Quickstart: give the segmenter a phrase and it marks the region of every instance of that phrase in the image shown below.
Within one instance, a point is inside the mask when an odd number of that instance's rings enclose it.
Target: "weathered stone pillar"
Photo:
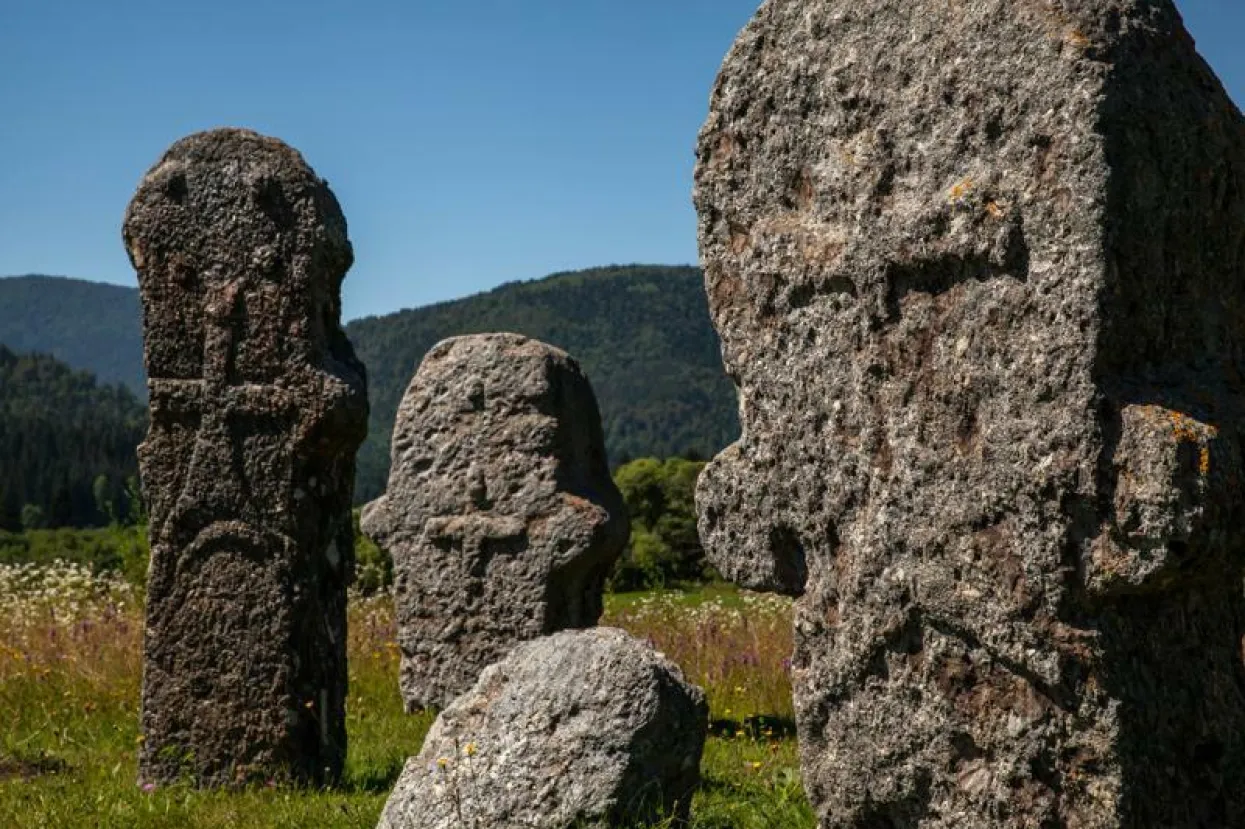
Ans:
[[[1202,827],[1239,825],[1245,812],[1244,502],[1241,440],[1245,362],[1245,121],[1198,54],[1170,0],[768,0],[735,43],[719,76],[699,144],[695,191],[706,285],[728,370],[739,386],[744,437],[707,467],[697,487],[700,527],[710,557],[723,573],[743,583],[798,594],[793,679],[805,783],[823,827]]]
[[[142,703],[141,779],[157,783],[188,778],[203,786],[271,779],[323,783],[339,776],[345,755],[346,633],[345,602],[353,561],[351,506],[355,451],[366,434],[366,376],[340,326],[340,284],[353,259],[344,217],[334,196],[293,148],[244,129],[222,129],[190,136],[174,144],[142,181],[125,217],[124,239],[140,281],[151,426],[139,453],[143,488],[149,504],[151,547]]]
[[[515,645],[562,629],[595,626],[601,614],[604,583],[630,535],[625,505],[609,474],[598,408],[588,379],[574,360],[554,347],[515,334],[488,334],[447,339],[432,348],[413,377],[398,410],[392,445],[392,466],[386,494],[363,510],[362,530],[393,555],[401,663],[400,686],[407,710],[446,705],[473,685],[482,670],[506,655]]]

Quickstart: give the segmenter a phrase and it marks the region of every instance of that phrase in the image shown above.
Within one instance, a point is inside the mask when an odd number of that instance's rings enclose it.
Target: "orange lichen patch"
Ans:
[[[1205,423],[1181,412],[1156,405],[1146,405],[1138,407],[1147,418],[1152,418],[1160,421],[1165,420],[1170,426],[1173,437],[1180,441],[1204,442],[1218,437],[1219,429],[1212,424]]]
[[[961,202],[969,195],[972,190],[974,183],[971,177],[965,177],[950,188],[947,198],[949,202]]]
[[[1173,435],[1178,441],[1194,441],[1198,440],[1198,434],[1192,427],[1192,421],[1182,413],[1173,411],[1169,413],[1168,417],[1172,425]]]
[[[1192,442],[1204,444],[1218,435],[1218,428],[1209,424],[1205,424],[1179,412],[1172,411],[1167,414],[1172,427],[1173,435],[1178,442]],[[1207,448],[1203,444],[1202,451],[1207,452]]]
[[[1199,475],[1204,478],[1209,475],[1211,467],[1211,458],[1210,443],[1219,435],[1219,430],[1216,426],[1202,422],[1181,412],[1167,409],[1156,405],[1149,405],[1141,409],[1148,418],[1167,423],[1172,439],[1178,444],[1191,443],[1197,445],[1197,467]]]
[[[1065,42],[1077,49],[1083,50],[1092,45],[1092,41],[1083,33],[1079,30],[1074,28],[1066,31],[1064,35]]]
[[[1005,214],[1005,210],[998,202],[991,200],[985,204],[985,210],[993,219],[1002,219]]]

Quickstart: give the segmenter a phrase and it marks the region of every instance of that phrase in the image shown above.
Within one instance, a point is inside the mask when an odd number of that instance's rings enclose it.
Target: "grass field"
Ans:
[[[374,827],[388,792],[407,757],[416,753],[432,716],[405,716],[397,691],[397,662],[392,609],[386,597],[356,598],[351,604],[349,731],[350,747],[345,781],[338,789],[319,791],[260,788],[239,792],[204,792],[181,786],[145,790],[136,785],[137,715],[141,660],[141,593],[121,578],[95,577],[81,565],[0,565],[0,707],[7,724],[0,742],[0,827],[115,828],[136,827]],[[702,766],[704,782],[694,801],[692,826],[702,829],[795,829],[815,826],[799,782],[786,662],[790,649],[790,606],[785,600],[721,590],[687,594],[671,592],[610,596],[604,621],[646,638],[682,666],[689,679],[707,690],[713,723]]]

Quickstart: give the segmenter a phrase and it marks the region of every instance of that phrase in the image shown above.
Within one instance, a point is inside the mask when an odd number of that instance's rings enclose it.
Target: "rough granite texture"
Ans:
[[[151,425],[138,454],[143,487],[149,508],[151,549],[142,702],[141,780],[167,783],[187,777],[204,786],[273,779],[320,783],[338,778],[345,757],[346,587],[354,566],[351,506],[355,451],[367,433],[366,376],[339,324],[341,282],[353,259],[344,217],[332,193],[293,149],[277,140],[234,128],[192,135],[174,144],[143,179],[126,213],[123,236],[140,283]]]
[[[598,408],[588,379],[570,356],[544,343],[512,334],[489,334],[446,339],[427,353],[399,405],[391,450],[391,472],[386,495],[368,505],[362,515],[362,530],[393,556],[399,645],[401,650],[400,687],[407,710],[445,705],[472,685],[485,667],[502,658],[516,643],[564,629],[594,626],[601,615],[603,584],[630,535],[625,505],[608,471]]]
[[[695,192],[706,286],[726,365],[739,388],[743,433],[699,478],[701,535],[717,568],[742,584],[797,594],[793,677],[805,785],[824,827],[1228,827],[1245,819],[1245,729],[1241,397],[1245,350],[1245,121],[1203,61],[1169,0],[769,0],[741,34],[723,65],[699,142]]]
[[[519,645],[502,661],[487,668],[472,687],[440,714],[427,736],[419,755],[409,760],[383,812],[378,829],[558,829],[635,826],[664,813],[686,818],[691,795],[699,780],[699,765],[708,723],[708,709],[701,689],[687,683],[676,665],[638,639],[612,627],[561,632]]]

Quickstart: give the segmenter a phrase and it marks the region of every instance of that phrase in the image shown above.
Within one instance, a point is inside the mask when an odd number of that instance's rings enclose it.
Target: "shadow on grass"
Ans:
[[[364,768],[349,770],[340,784],[334,790],[348,794],[360,794],[387,795],[392,791],[405,765],[405,759],[393,758],[383,764],[373,763]]]
[[[30,755],[14,754],[0,752],[0,781],[16,779],[30,780],[45,775],[63,774],[70,770],[69,764],[62,759],[42,752]]]
[[[709,725],[709,736],[728,738],[742,732],[748,737],[755,740],[770,739],[787,739],[796,737],[796,725],[792,718],[758,715],[739,720],[723,718],[712,720]]]

